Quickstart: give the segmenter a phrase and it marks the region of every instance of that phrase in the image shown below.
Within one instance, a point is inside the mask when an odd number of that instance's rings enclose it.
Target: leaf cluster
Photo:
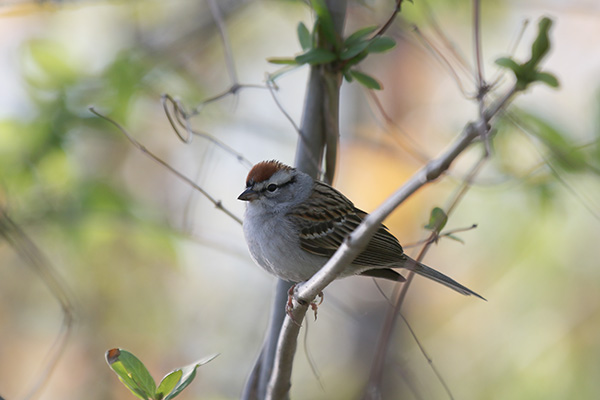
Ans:
[[[355,80],[369,89],[382,90],[382,85],[375,78],[358,70],[357,65],[372,53],[383,53],[395,47],[396,43],[393,38],[376,34],[372,35],[377,29],[377,25],[362,28],[343,39],[336,34],[331,16],[323,0],[310,0],[316,16],[312,31],[308,29],[304,23],[300,22],[297,27],[297,36],[303,52],[295,57],[281,58],[271,58],[267,61],[276,64],[281,64],[296,67],[307,64],[312,66],[321,65],[328,65],[334,70],[341,73],[348,82]]]
[[[464,241],[459,237],[453,233],[461,232],[476,228],[478,226],[475,224],[467,228],[462,228],[449,231],[442,233],[443,228],[445,227],[448,221],[448,216],[442,208],[438,207],[434,207],[431,211],[429,221],[423,228],[434,233],[433,240],[436,244],[441,237],[446,237],[464,244]]]
[[[212,355],[185,367],[176,369],[165,376],[157,386],[154,380],[143,363],[135,356],[131,353],[125,350],[115,348],[107,351],[105,356],[107,362],[111,368],[117,375],[123,384],[137,397],[144,400],[169,400],[174,398],[182,392],[195,378],[197,368],[213,360],[218,355]]]
[[[542,59],[546,56],[550,49],[550,42],[548,36],[549,29],[552,25],[552,20],[544,16],[538,25],[538,34],[532,46],[530,59],[525,62],[519,63],[510,57],[503,57],[496,60],[496,64],[504,68],[510,69],[514,74],[517,80],[516,87],[517,91],[523,91],[531,84],[537,82],[541,82],[555,88],[559,86],[559,82],[555,76],[547,72],[541,71],[538,66]]]

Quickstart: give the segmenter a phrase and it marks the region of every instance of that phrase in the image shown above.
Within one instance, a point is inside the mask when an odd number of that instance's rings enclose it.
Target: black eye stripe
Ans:
[[[289,181],[279,184],[280,185],[273,183],[269,184],[269,185],[261,190],[261,192],[270,191],[268,192],[273,192],[277,189],[293,183],[296,182],[296,178],[294,177],[292,177]]]

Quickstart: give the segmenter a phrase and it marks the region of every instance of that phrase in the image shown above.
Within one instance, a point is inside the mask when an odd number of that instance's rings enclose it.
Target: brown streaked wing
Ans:
[[[300,229],[300,245],[306,251],[324,257],[331,257],[343,242],[346,237],[359,225],[367,214],[363,211],[354,207],[353,203],[342,194],[333,188],[323,183],[315,181],[314,192],[305,203],[296,207],[289,215]],[[388,230],[385,226],[381,226],[369,243],[366,249],[355,259],[353,263],[360,266],[389,267],[402,259],[403,251],[398,241]]]
[[[391,267],[404,259],[403,249],[395,236],[391,234],[386,226],[382,224],[369,243],[364,251],[355,259],[354,264],[365,266],[370,266]],[[361,221],[368,214],[363,211],[357,209],[356,211]]]
[[[326,257],[330,257],[339,247],[348,233],[345,224],[346,219],[354,213],[354,205],[345,196],[333,188],[323,183],[315,181],[312,195],[302,204],[298,206],[288,215],[300,229],[300,244],[303,249],[314,254]]]

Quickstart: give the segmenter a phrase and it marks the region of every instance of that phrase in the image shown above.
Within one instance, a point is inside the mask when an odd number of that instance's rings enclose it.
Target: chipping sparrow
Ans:
[[[307,174],[272,159],[258,163],[249,171],[245,189],[237,199],[247,201],[243,229],[250,253],[255,262],[268,272],[284,280],[297,283],[308,280],[323,266],[339,247],[347,236],[360,224],[367,214],[354,206],[352,202],[331,186],[315,180]],[[382,224],[363,252],[343,271],[339,277],[358,275],[382,278],[397,281],[405,281],[404,277],[391,268],[404,268],[445,285],[465,295],[481,296],[445,275],[408,257],[397,240]]]

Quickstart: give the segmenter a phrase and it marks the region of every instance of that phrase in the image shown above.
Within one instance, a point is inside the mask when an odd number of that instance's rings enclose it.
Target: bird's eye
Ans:
[[[273,191],[277,190],[278,186],[275,184],[271,184],[267,186],[267,190],[270,192],[275,192]]]

